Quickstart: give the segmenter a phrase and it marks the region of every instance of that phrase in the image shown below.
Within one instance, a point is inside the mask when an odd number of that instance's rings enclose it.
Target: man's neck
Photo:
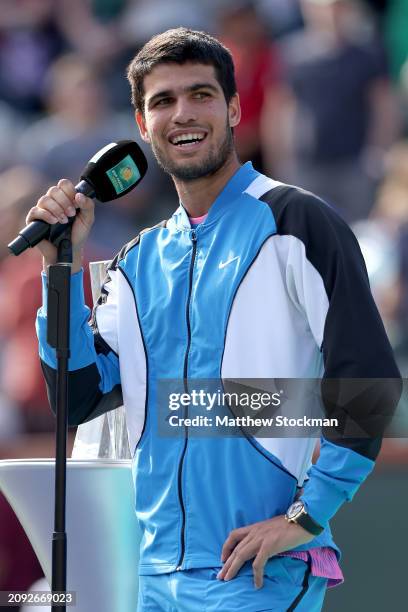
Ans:
[[[182,181],[173,177],[174,182],[179,198],[190,217],[199,217],[207,213],[215,200],[230,179],[237,171],[241,165],[234,154],[215,174],[190,181]]]

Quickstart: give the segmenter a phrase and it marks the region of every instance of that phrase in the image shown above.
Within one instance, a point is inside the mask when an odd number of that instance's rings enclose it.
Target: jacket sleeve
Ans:
[[[288,290],[304,313],[311,332],[322,354],[324,371],[321,387],[323,405],[327,416],[338,417],[339,427],[333,430],[323,429],[319,458],[309,471],[302,498],[312,518],[324,527],[345,501],[350,501],[361,484],[372,470],[381,446],[382,436],[399,400],[402,386],[399,372],[379,314],[371,294],[365,263],[357,241],[351,230],[330,207],[310,193],[292,188],[285,194],[277,216],[278,233],[291,237],[286,264]]]
[[[83,289],[83,275],[82,271],[71,276],[71,284],[70,349],[68,391],[68,424],[74,426],[98,416],[121,405],[122,401],[116,327],[116,270],[110,270],[106,279],[100,296],[90,321],[90,309],[85,305]],[[43,272],[43,304],[38,312],[36,326],[39,343],[39,352],[51,408],[55,413],[56,381],[56,372],[57,364],[55,350],[47,344],[47,276]]]

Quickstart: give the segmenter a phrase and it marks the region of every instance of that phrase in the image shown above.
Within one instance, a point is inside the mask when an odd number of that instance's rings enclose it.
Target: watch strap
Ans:
[[[316,536],[323,532],[324,528],[311,518],[309,514],[305,513],[301,513],[294,521],[307,531],[313,535]]]

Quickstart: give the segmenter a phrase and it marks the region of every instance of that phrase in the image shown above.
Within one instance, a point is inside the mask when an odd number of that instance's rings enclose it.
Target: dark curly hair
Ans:
[[[230,51],[215,38],[205,32],[192,30],[184,27],[180,27],[163,32],[154,36],[141,48],[129,65],[127,71],[127,77],[131,86],[133,107],[144,114],[144,77],[150,73],[158,64],[173,62],[179,64],[190,62],[214,66],[216,77],[223,91],[226,100],[228,104],[232,97],[237,92],[233,61]]]

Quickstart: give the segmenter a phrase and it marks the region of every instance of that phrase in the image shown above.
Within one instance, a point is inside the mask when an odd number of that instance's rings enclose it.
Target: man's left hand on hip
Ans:
[[[295,523],[289,523],[282,515],[233,530],[229,535],[222,548],[221,561],[225,564],[216,578],[223,580],[233,579],[247,560],[254,559],[252,564],[254,576],[254,583],[256,588],[262,588],[264,567],[268,559],[280,553],[297,547],[313,540],[314,536],[300,526]]]

